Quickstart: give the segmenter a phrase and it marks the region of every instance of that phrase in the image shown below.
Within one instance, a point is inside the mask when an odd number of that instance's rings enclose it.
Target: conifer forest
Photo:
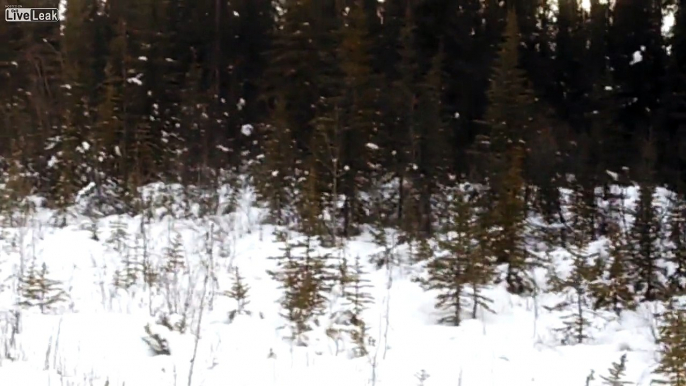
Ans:
[[[21,363],[34,364],[43,378],[27,378],[21,384],[102,385],[320,385],[363,386],[650,385],[686,386],[686,2],[682,0],[67,0],[0,0],[0,5],[61,9],[61,22],[0,22],[0,384],[12,384]],[[178,358],[123,366],[131,375],[110,367],[119,360],[106,333],[75,337],[94,326],[143,342],[145,351],[132,344],[121,358]],[[110,358],[80,374],[69,366],[101,355],[67,353],[70,343],[92,341]],[[135,377],[162,365],[165,381]],[[456,360],[452,366],[439,359],[429,356],[440,347]],[[526,335],[501,353],[501,336]],[[246,373],[253,363],[263,374]]]

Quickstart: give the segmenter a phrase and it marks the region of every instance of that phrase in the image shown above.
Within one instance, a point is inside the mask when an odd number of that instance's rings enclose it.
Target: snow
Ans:
[[[632,59],[630,63],[630,65],[634,65],[641,62],[643,60],[643,56],[641,52],[641,51],[636,50],[633,54]]]
[[[252,125],[250,124],[243,124],[241,128],[241,133],[246,136],[250,136],[253,132],[254,129]]]
[[[127,82],[133,84],[139,85],[139,86],[143,85],[143,82],[137,77],[131,77],[127,79]]]
[[[481,313],[477,319],[464,321],[459,327],[437,325],[433,293],[425,292],[412,280],[417,270],[409,265],[387,271],[365,263],[378,250],[367,233],[349,242],[345,249],[346,256],[360,256],[369,273],[375,302],[365,315],[373,340],[368,357],[349,359],[345,341],[335,341],[326,334],[326,323],[310,333],[310,347],[294,347],[286,341],[277,301],[281,292],[266,272],[274,263],[269,257],[280,254],[280,245],[273,235],[274,228],[263,223],[265,212],[255,206],[253,191],[247,187],[242,190],[235,213],[173,220],[168,212],[159,211],[148,227],[150,258],[159,260],[167,247],[170,228],[180,235],[191,273],[181,281],[178,293],[193,299],[194,315],[190,330],[183,334],[157,325],[152,314],[165,307],[159,293],[136,285],[129,291],[116,290],[109,284],[122,259],[106,241],[113,232],[113,221],[120,219],[128,232],[135,233],[141,222],[141,217],[108,217],[96,220],[98,241],[86,230],[91,220],[75,213],[68,227],[52,227],[52,211],[39,208],[26,227],[4,228],[0,240],[0,279],[10,287],[22,253],[46,262],[55,279],[64,281],[71,299],[52,315],[30,310],[22,312],[22,331],[16,335],[16,347],[8,351],[14,304],[10,291],[0,291],[0,385],[71,385],[150,386],[187,385],[195,344],[194,335],[202,297],[202,276],[208,229],[220,230],[229,236],[216,239],[215,249],[225,246],[229,254],[213,261],[218,280],[211,308],[204,309],[191,386],[327,385],[336,386],[416,386],[422,373],[425,386],[583,385],[590,371],[606,376],[609,366],[625,352],[629,361],[626,380],[637,386],[649,386],[655,358],[652,309],[646,304],[634,312],[625,312],[620,319],[600,314],[594,322],[592,343],[561,347],[552,329],[560,325],[560,313],[545,309],[561,300],[556,295],[541,294],[536,300],[510,295],[499,285],[485,291],[493,300],[493,313]],[[219,295],[230,287],[229,268],[238,266],[250,287],[249,315],[238,315],[230,323],[228,315],[234,308],[234,301]],[[172,355],[153,356],[144,340],[146,324],[167,341]],[[179,188],[157,184],[145,189],[150,198],[174,197]],[[179,324],[179,315],[171,315],[171,324]],[[598,376],[591,386],[601,386]],[[556,257],[564,258],[564,252],[556,251]]]

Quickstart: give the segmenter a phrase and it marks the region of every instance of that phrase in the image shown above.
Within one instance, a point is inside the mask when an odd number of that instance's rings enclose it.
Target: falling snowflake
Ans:
[[[144,84],[143,83],[138,77],[130,77],[132,78],[128,78],[127,81],[128,83],[135,84],[140,86]]]
[[[249,124],[246,124],[241,127],[241,133],[246,136],[250,136],[252,134],[253,130],[253,126]]]
[[[632,60],[630,63],[630,65],[634,65],[642,61],[643,60],[643,56],[641,52],[642,51],[635,51],[633,54]]]

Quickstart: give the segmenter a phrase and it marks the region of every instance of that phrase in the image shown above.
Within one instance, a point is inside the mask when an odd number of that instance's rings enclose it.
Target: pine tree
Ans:
[[[183,248],[183,240],[181,234],[175,231],[173,237],[171,237],[171,231],[168,240],[168,245],[165,249],[165,263],[163,269],[165,273],[175,276],[175,277],[184,271],[186,267],[185,258]]]
[[[435,217],[433,213],[432,202],[436,200],[442,190],[440,181],[444,180],[450,170],[450,166],[453,162],[450,145],[452,138],[448,129],[443,105],[445,81],[444,66],[445,56],[443,44],[441,44],[438,51],[434,56],[427,74],[420,84],[417,101],[417,133],[419,145],[416,157],[418,178],[417,176],[414,187],[420,196],[418,200],[420,236],[427,237],[431,235]]]
[[[598,221],[599,212],[596,194],[596,186],[584,184],[584,179],[580,180],[576,176],[572,189],[571,200],[567,211],[570,215],[570,219],[564,222],[570,227],[569,232],[574,233],[582,232],[590,237],[591,241],[596,239],[596,225]]]
[[[673,386],[682,386],[686,385],[686,316],[684,310],[670,306],[662,316],[662,324],[659,329],[659,334],[658,343],[660,346],[661,359],[655,373],[663,378],[655,381],[655,383]]]
[[[471,292],[472,310],[472,318],[477,318],[477,312],[480,309],[494,313],[490,306],[493,300],[485,296],[482,293],[483,288],[493,283],[496,277],[495,264],[494,265],[495,258],[492,251],[492,232],[489,228],[489,214],[485,206],[481,201],[487,196],[476,188],[471,188],[474,190],[468,192],[473,206],[473,214],[474,218],[472,223],[475,242],[473,254],[470,255],[467,272],[470,278],[468,284]]]
[[[294,171],[297,153],[293,130],[289,125],[286,108],[286,101],[282,98],[277,98],[275,109],[271,116],[272,122],[265,126],[264,141],[262,145],[262,153],[258,157],[258,163],[255,168],[255,180],[257,193],[260,200],[267,203],[271,220],[278,225],[285,225],[288,221],[287,213],[294,201],[295,192]]]
[[[5,182],[2,187],[3,199],[3,213],[6,217],[9,226],[22,226],[27,225],[20,222],[15,221],[17,208],[24,217],[34,212],[35,209],[28,197],[32,192],[32,187],[28,170],[21,164],[20,155],[19,142],[13,139],[11,147],[12,151],[11,157],[7,160],[8,164]]]
[[[251,314],[246,310],[246,306],[250,303],[248,295],[251,287],[245,283],[245,279],[240,273],[238,267],[234,267],[232,271],[232,284],[230,289],[226,292],[226,296],[236,301],[236,309],[232,311],[232,315],[245,314]]]
[[[43,314],[52,309],[56,305],[67,300],[68,296],[62,288],[62,282],[50,278],[50,273],[45,263],[42,264],[40,269],[36,269],[34,261],[25,272],[23,277],[20,280],[20,284],[21,300],[19,304],[26,307],[38,307]]]
[[[520,33],[514,8],[508,11],[506,28],[504,34],[505,41],[501,47],[494,65],[493,72],[487,94],[489,103],[484,118],[484,123],[488,125],[488,131],[477,140],[476,146],[485,146],[485,158],[481,158],[483,167],[487,167],[486,172],[492,189],[496,197],[505,183],[500,181],[504,178],[509,165],[507,156],[512,146],[520,146],[520,140],[526,140],[533,133],[529,133],[534,106],[534,100],[533,91],[527,86],[527,79],[525,71],[520,68],[519,59]]]
[[[629,242],[633,247],[631,263],[636,273],[635,291],[642,300],[650,301],[662,298],[665,294],[665,281],[663,269],[660,265],[659,260],[662,256],[662,234],[663,230],[660,222],[656,204],[656,187],[647,183],[641,183],[639,187],[639,197],[634,210],[634,221],[629,236]]]
[[[555,306],[554,309],[567,312],[562,318],[564,326],[556,330],[563,334],[562,343],[567,344],[585,343],[591,337],[588,331],[590,327],[590,298],[591,291],[589,287],[598,274],[593,263],[598,258],[597,254],[589,251],[590,235],[580,231],[571,241],[567,248],[572,260],[572,271],[567,277],[563,278],[555,276],[551,278],[550,286],[552,291],[567,295],[568,299]]]
[[[139,279],[141,270],[139,264],[128,250],[124,255],[121,255],[121,267],[115,271],[114,275],[113,284],[115,287],[127,290],[137,283]]]
[[[448,315],[439,319],[439,323],[447,323],[457,326],[461,323],[463,310],[471,299],[474,315],[478,306],[488,310],[489,300],[480,293],[481,287],[490,283],[492,275],[492,263],[479,247],[479,239],[481,228],[473,210],[474,204],[472,198],[463,191],[461,186],[451,190],[449,202],[444,210],[449,217],[437,235],[437,250],[431,252],[431,257],[427,263],[427,278],[419,280],[425,289],[438,291],[436,302],[436,308],[448,311]]]
[[[626,354],[623,354],[618,362],[613,362],[612,366],[609,370],[609,376],[600,376],[601,380],[603,381],[603,385],[610,386],[622,386],[627,385],[632,383],[621,379],[625,376],[626,366],[627,359],[626,358]]]
[[[517,294],[528,293],[533,287],[530,276],[530,270],[535,264],[534,257],[528,250],[526,239],[527,221],[527,213],[524,194],[524,187],[525,183],[522,176],[522,156],[523,148],[516,146],[510,149],[506,155],[510,165],[499,186],[499,197],[491,214],[490,220],[496,229],[491,246],[493,254],[498,258],[497,262],[507,264],[506,281],[509,292]]]
[[[288,337],[298,345],[307,345],[307,338],[306,334],[311,328],[313,323],[317,323],[316,319],[323,314],[328,300],[327,296],[336,280],[328,254],[319,254],[315,252],[316,245],[314,236],[305,235],[299,240],[290,240],[285,230],[277,233],[277,240],[283,244],[281,256],[270,258],[276,261],[277,270],[268,271],[269,275],[280,284],[283,294],[279,302],[283,311],[283,316],[290,324],[292,336]]]
[[[122,202],[123,184],[121,177],[125,169],[120,148],[119,137],[124,129],[121,85],[122,79],[116,72],[116,67],[109,61],[104,68],[104,79],[99,100],[96,109],[96,115],[94,124],[92,144],[94,157],[97,161],[90,164],[94,169],[95,188],[102,208],[112,208],[114,213],[121,213],[123,208]]]
[[[487,135],[481,135],[476,142],[479,164],[484,167],[490,190],[493,211],[492,224],[499,229],[499,234],[493,244],[493,252],[498,259],[498,263],[506,263],[508,289],[513,293],[521,294],[531,290],[532,285],[526,277],[531,263],[524,239],[525,224],[527,217],[524,192],[526,183],[524,180],[522,167],[527,150],[526,140],[531,136],[530,128],[534,112],[534,102],[533,91],[526,85],[527,79],[525,73],[519,66],[519,53],[520,35],[515,11],[513,7],[508,12],[507,24],[504,35],[505,41],[501,48],[493,70],[493,74],[487,94],[489,102],[484,118],[489,130]]]
[[[277,270],[267,271],[272,278],[279,283],[283,293],[279,301],[281,307],[283,312],[282,316],[287,320],[294,325],[293,338],[296,339],[302,334],[308,330],[307,322],[308,318],[306,311],[299,292],[301,283],[299,266],[292,252],[292,247],[286,231],[282,231],[277,234],[277,241],[283,243],[282,254],[271,259],[275,260]]]
[[[367,348],[368,328],[364,320],[363,315],[364,311],[373,303],[373,297],[369,294],[368,290],[371,286],[368,279],[365,278],[366,273],[361,264],[359,256],[356,256],[347,281],[348,284],[343,291],[343,295],[346,301],[346,306],[350,308],[351,319],[350,324],[354,327],[350,332],[350,336],[356,347],[354,351],[354,357],[360,357],[364,356],[368,353]]]
[[[340,29],[341,40],[337,52],[342,74],[341,113],[342,126],[340,143],[341,147],[339,160],[342,173],[340,177],[340,189],[334,189],[344,195],[343,210],[343,235],[351,236],[357,233],[356,228],[363,220],[363,210],[360,192],[368,188],[370,183],[369,161],[374,157],[368,145],[374,137],[378,129],[377,100],[378,77],[373,74],[371,59],[368,19],[364,7],[364,0],[355,0],[343,18]],[[341,171],[333,170],[334,178]]]
[[[119,256],[121,260],[121,267],[114,273],[114,286],[117,288],[128,289],[138,281],[140,268],[132,255],[132,249],[129,243],[128,225],[120,215],[110,225],[112,231],[106,242]]]
[[[414,17],[412,4],[406,2],[403,10],[400,6],[399,13],[405,12],[404,18],[397,14],[400,27],[396,34],[394,44],[398,46],[398,58],[395,70],[397,77],[391,77],[387,102],[392,112],[389,116],[386,129],[393,134],[388,137],[390,150],[389,159],[389,166],[397,187],[397,212],[396,217],[398,227],[404,232],[404,236],[411,242],[417,237],[417,226],[419,221],[417,212],[418,202],[413,179],[417,178],[417,160],[419,137],[416,128],[417,97],[418,57],[416,39],[416,22]]]
[[[636,306],[634,290],[632,285],[635,278],[631,271],[630,263],[631,251],[626,242],[626,237],[617,224],[611,224],[607,237],[606,256],[598,260],[603,265],[599,268],[603,270],[602,275],[592,283],[591,288],[592,295],[595,300],[594,309],[598,309],[609,307],[619,316],[623,310],[633,310]]]
[[[128,228],[126,223],[122,217],[118,217],[114,220],[110,224],[112,231],[109,237],[105,242],[112,247],[114,251],[120,255],[126,254],[128,247]]]

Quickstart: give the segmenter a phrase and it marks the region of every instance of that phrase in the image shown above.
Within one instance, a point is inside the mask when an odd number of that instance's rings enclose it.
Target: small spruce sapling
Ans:
[[[236,301],[236,309],[230,312],[229,319],[232,321],[236,316],[241,314],[250,315],[250,311],[246,310],[246,306],[250,303],[249,298],[249,294],[250,286],[245,283],[245,279],[241,274],[238,267],[234,267],[232,271],[233,275],[231,288],[225,293],[226,296]]]
[[[590,283],[597,277],[597,271],[591,262],[597,260],[597,253],[589,251],[588,244],[591,236],[584,232],[574,235],[567,248],[572,257],[572,271],[566,278],[560,278],[555,271],[551,268],[550,286],[552,291],[566,295],[567,299],[554,307],[554,310],[567,312],[562,318],[564,326],[555,330],[563,334],[562,343],[567,344],[583,343],[590,338],[589,330],[591,326],[589,316]]]
[[[277,233],[277,239],[284,244],[283,255],[271,258],[277,262],[277,270],[267,272],[271,277],[280,283],[283,290],[283,296],[279,301],[284,312],[283,316],[291,323],[292,333],[291,339],[301,345],[305,345],[306,338],[304,334],[311,329],[310,323],[317,323],[316,319],[324,313],[328,299],[328,294],[334,285],[336,276],[328,262],[331,256],[327,254],[319,255],[315,253],[314,236],[305,236],[302,240],[295,242],[290,241],[286,232]]]
[[[626,359],[627,354],[625,352],[620,358],[619,362],[613,362],[610,369],[608,371],[610,376],[600,376],[601,380],[603,381],[603,385],[610,386],[623,386],[631,384],[631,382],[621,380],[625,376],[627,357]]]
[[[40,311],[44,314],[58,304],[67,300],[68,296],[61,286],[61,282],[50,278],[50,273],[46,264],[42,263],[40,270],[37,270],[34,261],[29,267],[20,281],[21,298],[20,305],[26,307],[39,307]]]
[[[368,279],[365,278],[366,274],[361,264],[359,256],[356,256],[354,263],[349,272],[348,280],[349,285],[345,287],[343,294],[346,301],[346,306],[350,308],[350,324],[354,327],[350,332],[350,336],[356,347],[352,354],[356,357],[361,357],[366,356],[368,352],[366,345],[368,328],[363,319],[363,313],[373,301],[373,297],[369,294],[368,290],[371,286]]]
[[[490,250],[483,241],[478,239],[485,237],[482,233],[484,229],[474,209],[474,200],[475,196],[466,194],[462,187],[454,188],[445,209],[448,218],[442,228],[437,231],[435,250],[431,251],[427,264],[427,277],[419,280],[424,289],[437,291],[436,308],[449,312],[438,321],[458,326],[462,320],[462,313],[466,305],[472,300],[472,314],[476,315],[478,308],[490,310],[489,306],[490,300],[482,294],[482,288],[491,282],[494,276]]]
[[[416,375],[415,373],[415,378],[417,378],[418,382],[418,386],[424,386],[426,382],[430,377],[430,375],[426,370],[422,369]]]
[[[590,288],[592,295],[595,300],[594,309],[610,308],[619,316],[623,310],[632,310],[636,308],[635,296],[632,284],[632,275],[631,270],[628,264],[630,257],[628,246],[623,238],[623,234],[616,224],[610,224],[608,227],[608,244],[606,250],[607,256],[598,259],[599,269],[604,273],[591,283]]]

